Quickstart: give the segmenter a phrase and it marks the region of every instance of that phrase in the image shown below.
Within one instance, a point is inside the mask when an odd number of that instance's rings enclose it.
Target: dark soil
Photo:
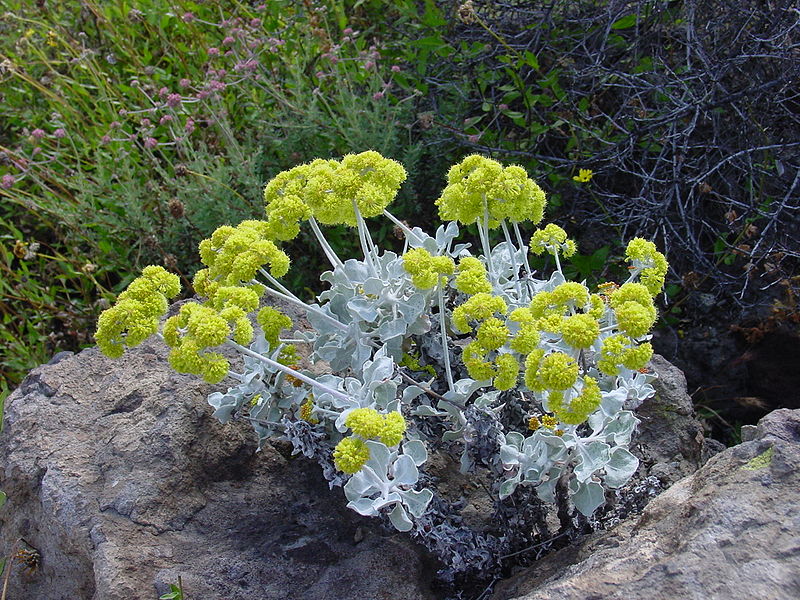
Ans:
[[[754,424],[767,413],[780,408],[800,408],[800,307],[778,299],[769,307],[732,317],[731,312],[715,302],[712,294],[695,292],[687,298],[685,313],[691,316],[675,324],[661,327],[654,332],[653,342],[655,351],[683,370],[698,414],[704,422],[708,435],[729,445],[740,442],[740,425]]]

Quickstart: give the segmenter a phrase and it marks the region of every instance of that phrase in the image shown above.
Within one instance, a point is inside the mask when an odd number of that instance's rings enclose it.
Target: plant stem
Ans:
[[[319,382],[314,379],[271,359],[249,349],[235,342],[228,340],[226,344],[236,349],[240,352],[246,355],[261,361],[269,366],[295,378],[337,398],[348,402],[352,399],[350,396]]]
[[[275,278],[267,271],[263,268],[259,268],[259,272],[273,285],[280,291],[285,294],[300,302],[302,302],[293,292],[284,286]],[[259,283],[254,280],[253,283]]]
[[[484,218],[482,222],[479,218],[477,223],[479,235],[487,264],[488,271],[492,281],[492,285],[496,286],[498,281],[498,277],[494,270],[491,255],[491,251],[489,243],[489,235],[488,220],[489,222],[488,207],[484,197]]]
[[[519,226],[517,222],[513,222],[512,224],[520,249],[523,250],[523,259],[526,271],[526,278],[530,278],[532,275],[532,270],[529,263],[527,246],[524,244]]]
[[[265,286],[265,291],[269,294],[301,307],[308,311],[313,312],[326,320],[339,329],[344,331],[348,330],[348,326],[323,311],[319,308],[309,305],[293,296],[285,294],[271,288]]]
[[[359,239],[364,257],[365,262],[374,277],[379,278],[378,273],[374,263],[372,250],[370,247],[370,241],[368,241],[369,234],[363,219],[358,208],[356,201],[353,198],[352,203],[354,212],[356,219]]]
[[[320,245],[334,268],[343,266],[342,262],[337,255],[326,239],[313,216],[311,216],[308,221]]]
[[[413,236],[419,244],[423,244],[423,239],[418,236],[415,232],[404,223],[391,214],[388,210],[384,209],[383,214],[396,225],[405,233],[407,238],[409,236]]]
[[[558,254],[558,249],[554,249],[553,255],[555,260],[556,266],[557,271],[563,275],[563,274],[560,261]]]
[[[501,221],[501,226],[510,254],[513,267],[513,277],[515,284],[515,288],[517,292],[519,301],[523,301],[521,288],[519,273],[520,268],[517,262],[516,255],[516,249],[511,239],[509,230],[504,220]]]
[[[440,282],[437,287],[438,294],[439,312],[440,328],[445,368],[447,382],[449,391],[454,391],[454,385],[449,354],[448,339],[446,331],[446,316],[443,287]]]

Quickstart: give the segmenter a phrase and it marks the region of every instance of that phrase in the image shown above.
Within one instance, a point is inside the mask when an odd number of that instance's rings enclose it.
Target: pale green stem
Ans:
[[[338,266],[343,266],[342,262],[337,255],[324,236],[316,221],[313,217],[310,217],[308,221],[321,247],[334,268]]]
[[[517,222],[512,223],[519,246],[523,251],[523,258],[525,267],[527,272],[525,277],[532,277],[532,270],[529,263],[527,254],[528,254],[527,246],[524,244],[519,226]]]
[[[241,382],[244,380],[242,374],[237,373],[233,371],[229,370],[228,372],[228,376]]]
[[[496,286],[498,278],[496,273],[494,271],[491,255],[491,250],[489,244],[488,209],[484,200],[484,218],[481,222],[480,218],[477,223],[479,235],[487,264],[487,268],[492,281],[493,286]]]
[[[404,232],[407,239],[409,236],[413,236],[419,244],[423,244],[423,239],[418,236],[415,232],[404,223],[391,214],[388,210],[384,209],[383,214],[388,218]]]
[[[439,310],[440,328],[442,343],[446,376],[449,390],[454,391],[454,384],[451,367],[449,354],[448,339],[446,331],[446,313],[444,299],[444,291],[440,281],[438,287],[438,296]]]
[[[356,201],[353,198],[352,203],[357,224],[359,239],[366,263],[371,271],[373,276],[378,278],[378,273],[373,260],[373,253],[368,240],[369,234],[364,221],[358,208]]]
[[[553,254],[558,272],[563,274],[560,261],[558,254],[558,249],[554,247],[554,251]]]
[[[320,309],[309,305],[294,297],[265,286],[265,291],[269,294],[296,305],[316,314],[323,318],[339,329],[345,331],[349,328],[346,325],[335,318],[327,314]]]
[[[511,257],[513,268],[513,277],[515,284],[515,288],[517,292],[518,298],[521,302],[523,300],[519,274],[520,267],[517,262],[516,255],[516,249],[512,241],[509,230],[504,220],[501,221],[501,226]]]
[[[262,267],[263,268],[259,268],[259,272],[273,285],[279,290],[283,293],[301,302],[302,302],[298,297],[287,288],[281,284],[281,283]],[[254,280],[253,280],[253,283],[260,283]]]
[[[351,401],[350,396],[319,382],[314,379],[269,358],[251,350],[235,342],[229,340],[225,343],[231,346],[246,355],[261,361],[269,366],[308,384],[313,387],[344,401]]]
[[[641,268],[633,268],[629,277],[626,281],[625,283],[629,283],[634,281],[638,276],[642,270]]]
[[[245,420],[262,425],[268,425],[279,428],[285,430],[285,426],[281,423],[247,416],[242,416]]]

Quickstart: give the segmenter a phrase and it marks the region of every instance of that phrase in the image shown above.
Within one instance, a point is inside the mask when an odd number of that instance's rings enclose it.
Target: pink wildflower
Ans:
[[[215,47],[212,47],[207,50],[207,54],[210,56],[218,56],[220,52],[219,49]]]
[[[45,134],[44,130],[40,128],[36,128],[31,132],[31,136],[36,139],[42,139],[45,135]]]
[[[0,183],[0,186],[5,189],[10,189],[14,184],[16,180],[14,176],[10,174],[4,174],[2,178],[2,183]]]
[[[235,38],[231,36],[226,36],[223,40],[222,44],[226,46],[229,46],[235,43]]]
[[[168,95],[166,102],[169,107],[174,108],[180,106],[182,99],[181,95],[176,93]]]
[[[154,137],[149,137],[145,140],[144,144],[145,148],[150,149],[156,148],[158,146],[158,142]]]
[[[57,139],[61,139],[65,137],[66,133],[65,129],[61,128],[57,128],[53,133],[53,136]]]
[[[159,122],[160,125],[163,125],[172,121],[173,119],[172,115],[166,115],[162,116]]]
[[[191,12],[187,12],[183,14],[182,19],[185,23],[189,23],[195,20],[195,16]]]
[[[187,78],[182,78],[179,82],[179,86],[182,88],[186,88],[190,86],[191,84],[191,80]]]

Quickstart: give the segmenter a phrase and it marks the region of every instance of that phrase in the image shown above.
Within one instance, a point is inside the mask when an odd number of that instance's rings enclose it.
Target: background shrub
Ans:
[[[604,1],[533,1],[329,0],[200,3],[164,0],[106,3],[71,0],[50,5],[10,0],[0,21],[0,238],[0,300],[3,386],[13,387],[27,370],[59,350],[85,346],[98,310],[146,263],[162,264],[188,281],[196,267],[196,243],[219,225],[262,215],[261,186],[277,172],[313,158],[374,149],[403,163],[410,174],[394,210],[416,226],[434,221],[434,202],[445,168],[473,151],[523,165],[549,193],[551,214],[580,242],[571,277],[596,271],[621,253],[620,240],[639,234],[657,241],[672,265],[667,322],[678,319],[686,294],[703,291],[732,319],[770,304],[778,290],[797,293],[800,168],[797,37],[800,18],[792,2]],[[305,251],[309,240],[299,237],[287,249],[294,261],[289,283],[297,291],[316,279],[324,260]],[[331,230],[329,238],[343,256],[349,255],[349,238]],[[392,245],[391,229],[375,231],[381,246]]]

